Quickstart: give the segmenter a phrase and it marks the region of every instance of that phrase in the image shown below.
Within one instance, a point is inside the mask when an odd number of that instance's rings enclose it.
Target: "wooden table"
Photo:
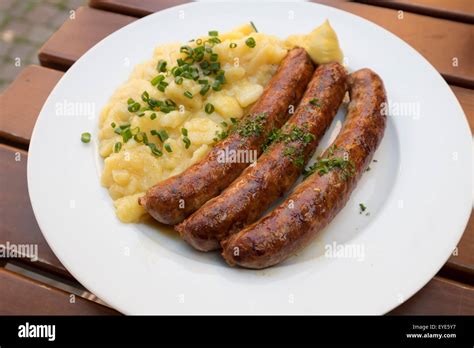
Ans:
[[[186,1],[178,0],[91,0],[89,4],[76,10],[74,19],[67,20],[39,51],[40,66],[31,65],[25,68],[11,85],[0,96],[0,158],[2,163],[0,213],[0,245],[37,244],[39,256],[37,262],[31,262],[26,258],[0,258],[0,314],[72,314],[77,315],[120,314],[114,310],[98,302],[72,277],[50,249],[42,235],[33,214],[27,191],[26,168],[29,142],[34,124],[45,99],[66,70],[94,44],[111,33],[143,16]],[[472,131],[474,126],[474,2],[470,0],[423,0],[365,1],[355,2],[322,0],[317,2],[342,9],[373,21],[399,36],[423,54],[440,73],[451,87],[465,112]],[[456,252],[433,279],[413,297],[394,310],[389,314],[474,314],[474,215],[472,215]],[[70,286],[79,290],[79,296],[71,296]],[[28,270],[27,276],[18,273],[18,269]],[[457,58],[459,65],[453,65],[453,58]]]

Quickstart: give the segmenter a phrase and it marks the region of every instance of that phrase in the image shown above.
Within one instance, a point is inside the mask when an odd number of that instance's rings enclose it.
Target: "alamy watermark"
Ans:
[[[95,116],[95,103],[91,102],[79,101],[70,101],[65,99],[61,102],[55,103],[55,114],[58,116],[73,116],[86,117],[89,119],[93,119]]]
[[[13,244],[8,241],[4,244],[0,244],[0,258],[28,258],[35,263],[38,259],[38,244]]]
[[[325,257],[332,258],[347,258],[354,259],[358,261],[364,261],[365,257],[365,246],[362,244],[341,244],[334,242],[331,244],[325,244]]]
[[[255,164],[257,160],[258,156],[258,152],[255,150],[229,150],[226,146],[226,148],[218,152],[217,161],[219,163],[248,163]]]
[[[406,116],[411,117],[415,120],[419,119],[421,115],[421,107],[419,102],[415,101],[396,101],[390,100],[387,102],[383,102],[381,105],[382,110],[381,111],[382,115],[389,116]]]

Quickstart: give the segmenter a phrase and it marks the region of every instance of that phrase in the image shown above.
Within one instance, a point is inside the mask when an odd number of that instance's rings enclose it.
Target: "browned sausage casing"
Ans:
[[[258,221],[222,242],[224,259],[231,265],[239,265],[246,268],[259,269],[277,264],[308,245],[316,234],[327,225],[344,206],[348,200],[360,177],[367,167],[384,134],[386,118],[383,112],[383,104],[387,102],[382,79],[369,69],[362,69],[350,75],[349,82],[351,101],[348,108],[348,113],[344,126],[331,147],[323,153],[322,158],[345,158],[353,164],[351,175],[346,175],[348,170],[336,167],[325,174],[315,172],[299,185],[287,199],[273,211]]]
[[[234,180],[250,163],[220,163],[219,158],[223,152],[243,151],[254,152],[260,156],[262,146],[272,128],[280,128],[288,118],[288,109],[290,105],[297,105],[301,98],[314,70],[314,66],[305,50],[301,48],[293,48],[284,58],[277,71],[266,87],[262,95],[252,108],[248,116],[241,120],[242,125],[253,120],[257,120],[262,114],[266,116],[263,121],[258,122],[261,126],[261,132],[248,136],[241,135],[237,132],[233,132],[225,139],[216,145],[204,159],[190,167],[182,173],[167,179],[150,188],[146,194],[138,202],[157,220],[166,224],[175,224],[180,222],[210,199],[216,196]]]
[[[294,183],[301,173],[306,163],[331,123],[346,92],[346,71],[339,63],[330,63],[318,67],[295,113],[282,128],[282,134],[295,134],[300,131],[307,135],[314,135],[313,141],[305,142],[304,136],[291,140],[280,139],[272,144],[258,159],[255,165],[247,167],[241,175],[226,189],[218,196],[209,201],[175,228],[187,242],[195,248],[202,251],[208,251],[220,248],[219,241],[231,234],[237,232],[245,226],[255,221],[276,199],[284,194]],[[285,153],[291,149],[293,154]]]

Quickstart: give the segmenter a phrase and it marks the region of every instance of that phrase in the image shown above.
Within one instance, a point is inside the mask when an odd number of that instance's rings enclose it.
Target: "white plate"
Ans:
[[[48,243],[65,267],[87,288],[119,311],[130,314],[147,313],[165,314],[302,313],[386,313],[411,296],[430,280],[446,261],[462,235],[471,209],[471,136],[464,114],[451,90],[434,68],[416,51],[401,40],[378,26],[351,14],[325,6],[306,3],[191,3],[162,11],[137,21],[114,33],[99,43],[76,62],[56,86],[42,109],[32,136],[28,165],[28,181],[31,200],[35,215]],[[91,130],[94,140],[97,136],[99,111],[111,94],[128,76],[133,66],[151,57],[153,47],[166,42],[185,41],[213,29],[223,32],[250,20],[263,32],[285,37],[290,34],[307,32],[328,18],[338,35],[350,69],[371,68],[383,78],[392,107],[414,107],[415,114],[391,112],[385,136],[369,172],[365,174],[346,207],[310,247],[281,265],[262,271],[253,271],[227,267],[217,253],[206,254],[195,251],[171,233],[166,233],[152,226],[120,223],[115,216],[111,198],[98,181],[103,163],[97,152],[97,143],[82,144],[79,139],[82,132]],[[333,244],[359,248],[358,257],[328,257],[326,246]],[[370,216],[359,214],[359,202],[367,204]],[[76,106],[75,116],[67,116],[64,106]],[[88,105],[96,109],[91,114],[86,110]],[[323,146],[327,144],[332,134],[327,134]]]

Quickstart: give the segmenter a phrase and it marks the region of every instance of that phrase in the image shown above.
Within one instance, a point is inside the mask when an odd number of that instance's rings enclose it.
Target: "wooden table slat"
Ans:
[[[121,314],[110,308],[94,302],[85,299],[79,296],[74,296],[73,304],[71,301],[71,294],[42,283],[12,272],[4,268],[0,268],[0,315],[117,315]]]
[[[4,144],[0,144],[0,163],[2,163],[2,173],[0,177],[0,195],[2,198],[0,201],[0,245],[9,247],[10,250],[18,249],[19,246],[28,245],[37,246],[38,260],[30,260],[23,258],[22,260],[47,271],[55,272],[61,275],[72,278],[72,277],[57,258],[46,242],[36,221],[31,205],[28,192],[26,172],[27,160],[27,152]]]
[[[11,142],[28,146],[34,126],[38,115],[44,103],[52,90],[62,76],[62,72],[35,65],[31,65],[22,70],[13,82],[0,96],[0,108],[1,112],[0,121],[0,137],[4,138]]]
[[[357,2],[366,3],[373,5],[391,8],[398,10],[408,11],[434,17],[438,17],[458,21],[469,23],[474,23],[474,1],[470,0],[356,0]]]
[[[474,288],[463,284],[439,277],[435,277],[417,293],[401,305],[389,313],[391,315],[474,315]]]
[[[138,17],[142,17],[161,10],[179,5],[190,2],[186,0],[162,0],[158,1],[146,0],[132,0],[134,1],[126,0],[89,0],[89,6],[94,8],[112,12]]]
[[[70,19],[66,20],[59,30],[52,35],[39,51],[39,59],[42,65],[52,68],[62,70],[66,70],[88,50],[105,37],[126,25],[136,20],[136,18],[119,14],[94,9],[87,7],[81,7],[76,10],[74,19]]]

